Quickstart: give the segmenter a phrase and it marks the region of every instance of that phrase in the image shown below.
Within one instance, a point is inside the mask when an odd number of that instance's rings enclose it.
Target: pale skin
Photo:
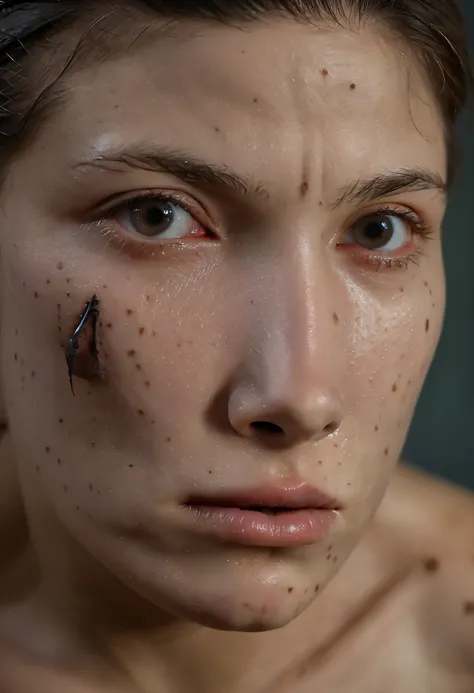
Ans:
[[[316,684],[351,693],[359,675],[361,690],[411,690],[393,668],[393,657],[371,670],[362,656],[341,666],[298,666],[307,653],[331,642],[333,623],[349,619],[348,605],[389,581],[411,586],[411,574],[443,580],[423,568],[419,551],[406,547],[398,552],[390,493],[379,517],[345,567],[341,570],[379,506],[400,454],[415,404],[439,337],[445,305],[440,232],[445,206],[446,153],[441,118],[425,78],[387,37],[368,27],[359,33],[276,20],[241,31],[232,27],[183,25],[183,34],[138,44],[121,58],[72,73],[66,101],[11,166],[2,201],[1,250],[5,274],[1,295],[3,371],[7,417],[42,585],[5,614],[2,624],[7,693],[20,691],[34,678],[37,692],[176,691],[313,691]],[[189,533],[178,508],[188,494],[292,478],[297,474],[340,502],[338,518],[325,539],[300,549],[282,550],[210,543]],[[67,377],[63,348],[84,306],[94,293],[100,297],[99,346],[103,380],[76,379],[73,398]],[[130,219],[104,211],[105,202],[165,191],[185,206],[170,238],[143,239],[130,225]],[[348,232],[358,220],[382,208],[419,217],[424,228],[399,220],[398,245],[375,252],[356,244]],[[238,175],[239,185],[173,175],[138,162],[165,149]],[[360,183],[379,177],[392,184],[369,200]],[[420,636],[404,631],[410,606],[397,609],[399,644]],[[420,175],[416,183],[394,191],[393,174],[412,170]],[[418,678],[431,670],[431,661],[421,644],[413,668]],[[368,630],[357,640],[369,659],[381,637]],[[463,663],[463,679],[456,674],[440,691],[461,691],[471,673]],[[251,426],[256,421],[271,422],[283,431],[279,439]],[[390,555],[384,554],[388,536],[394,539]]]

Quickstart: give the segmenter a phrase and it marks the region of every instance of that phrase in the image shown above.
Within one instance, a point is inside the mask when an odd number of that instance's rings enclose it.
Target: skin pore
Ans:
[[[232,690],[245,671],[246,684],[265,684],[276,650],[291,662],[301,631],[317,620],[324,589],[351,552],[380,501],[399,456],[423,380],[439,337],[445,303],[440,231],[445,205],[446,156],[443,125],[428,84],[414,62],[406,63],[391,39],[367,25],[360,32],[275,21],[238,28],[211,25],[141,45],[113,60],[70,73],[65,101],[11,166],[2,199],[2,365],[9,425],[19,464],[21,485],[42,575],[41,589],[15,612],[16,620],[34,621],[20,647],[48,661],[54,656],[73,670],[90,672],[91,682],[113,683],[122,674],[140,690]],[[287,550],[213,542],[193,531],[182,505],[189,497],[269,484],[276,479],[291,485],[298,477],[336,500],[339,511],[327,538],[313,545]],[[75,398],[70,391],[64,349],[86,304],[95,293],[100,299],[97,343],[103,378],[74,380]],[[146,203],[127,208],[124,201],[164,193],[178,208],[165,237],[146,237]],[[356,222],[381,210],[393,217],[395,232],[382,250],[374,250]],[[183,661],[190,677],[184,689]],[[207,679],[211,652],[212,680]]]

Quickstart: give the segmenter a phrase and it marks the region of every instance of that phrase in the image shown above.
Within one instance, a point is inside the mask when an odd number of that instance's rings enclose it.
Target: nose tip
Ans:
[[[254,440],[273,447],[289,447],[308,441],[317,442],[336,432],[341,424],[342,416],[342,407],[336,397],[326,396],[320,396],[308,401],[291,404],[287,402],[265,402],[256,396],[239,397],[238,393],[234,392],[229,401],[229,420],[234,430],[243,437]]]

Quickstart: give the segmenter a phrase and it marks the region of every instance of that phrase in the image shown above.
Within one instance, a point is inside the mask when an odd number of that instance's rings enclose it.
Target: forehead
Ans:
[[[149,142],[178,147],[219,163],[229,163],[243,173],[268,177],[281,175],[282,165],[289,173],[311,166],[331,185],[345,182],[344,174],[350,169],[351,177],[366,176],[384,169],[425,165],[444,173],[445,154],[443,125],[430,90],[416,62],[404,58],[391,38],[367,27],[356,32],[342,28],[302,25],[289,20],[276,20],[266,24],[250,24],[243,27],[204,25],[153,40],[103,64],[71,74],[66,107],[55,117],[55,125],[43,134],[58,150],[59,158],[84,160],[110,148]]]

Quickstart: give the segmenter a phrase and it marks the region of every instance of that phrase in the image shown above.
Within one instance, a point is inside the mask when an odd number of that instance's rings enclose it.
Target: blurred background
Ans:
[[[452,194],[444,230],[444,250],[445,254],[448,292],[447,311],[444,332],[436,357],[422,393],[405,449],[405,460],[474,490],[474,108],[473,103],[459,125],[459,136],[461,140],[462,165]],[[460,0],[469,26],[471,41],[471,52],[474,59],[474,0]]]

